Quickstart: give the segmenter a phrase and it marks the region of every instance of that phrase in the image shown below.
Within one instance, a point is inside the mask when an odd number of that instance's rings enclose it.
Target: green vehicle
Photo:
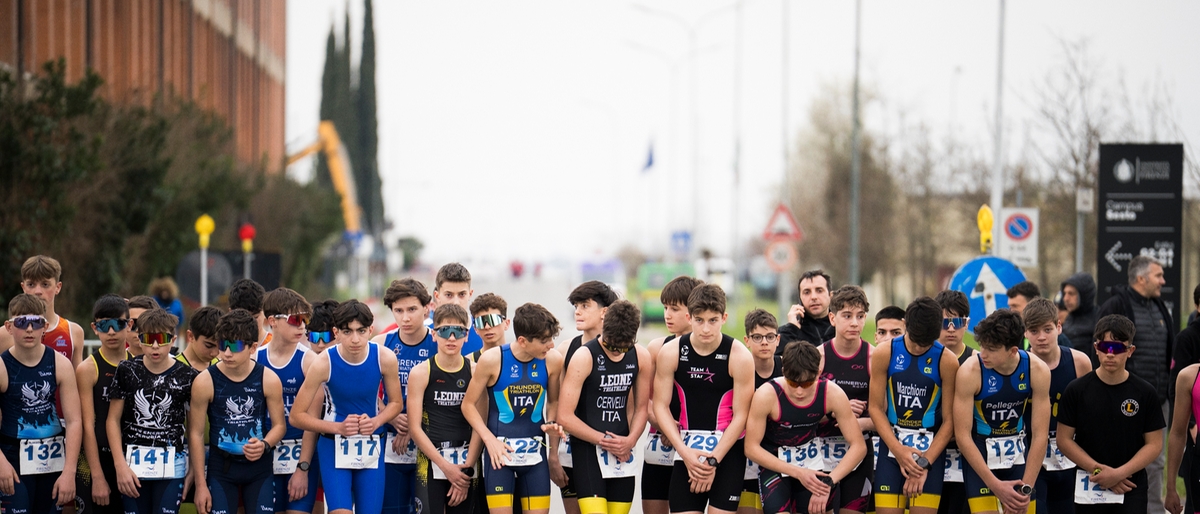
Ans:
[[[680,276],[694,276],[695,270],[691,263],[683,262],[681,263],[650,263],[644,264],[638,268],[637,279],[638,302],[642,312],[643,321],[650,322],[662,322],[664,310],[660,298],[662,288],[671,280]]]

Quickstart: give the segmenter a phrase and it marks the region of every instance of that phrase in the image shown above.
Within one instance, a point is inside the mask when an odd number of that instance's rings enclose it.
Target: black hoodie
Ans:
[[[798,340],[808,341],[815,346],[819,346],[824,342],[834,337],[835,331],[828,317],[812,318],[806,314],[800,320],[801,326],[797,326],[791,323],[785,323],[779,328],[780,340],[775,354],[781,355],[788,343]]]
[[[1070,312],[1062,328],[1062,332],[1071,342],[1072,348],[1084,352],[1095,362],[1095,351],[1092,344],[1094,327],[1097,320],[1095,300],[1096,294],[1096,284],[1091,274],[1081,272],[1071,276],[1060,284],[1060,292],[1066,284],[1072,286],[1079,292],[1079,304],[1076,309]]]

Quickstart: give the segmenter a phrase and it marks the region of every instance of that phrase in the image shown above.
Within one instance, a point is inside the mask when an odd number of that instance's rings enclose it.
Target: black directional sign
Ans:
[[[1180,287],[1182,259],[1182,214],[1183,144],[1101,144],[1099,153],[1097,262],[1098,304],[1110,297],[1112,285],[1128,284],[1127,265],[1135,255],[1150,255],[1163,264],[1166,284],[1162,289],[1162,297],[1178,322],[1179,312],[1187,309],[1180,307]]]

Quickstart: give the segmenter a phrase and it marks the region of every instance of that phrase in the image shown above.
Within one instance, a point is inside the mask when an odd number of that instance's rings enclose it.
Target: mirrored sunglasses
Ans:
[[[1126,343],[1118,341],[1098,341],[1096,344],[1098,354],[1108,354],[1119,355],[1126,352],[1131,348]]]
[[[103,318],[94,320],[95,329],[98,334],[113,331],[119,332],[124,330],[131,325],[131,320],[118,318]]]
[[[609,345],[602,340],[600,343],[603,348],[607,351],[615,353],[619,353],[623,354],[628,352],[634,348],[633,345],[623,348],[615,348]]]
[[[308,341],[313,344],[326,344],[332,342],[334,335],[332,331],[310,331],[307,333]]]
[[[26,330],[31,328],[34,330],[41,330],[47,326],[47,321],[42,315],[24,315],[14,317],[9,320],[13,325],[15,327],[20,330]]]
[[[462,340],[468,333],[468,328],[461,326],[446,325],[446,326],[437,327],[435,330],[439,337],[446,339],[452,339]]]
[[[481,315],[474,318],[474,325],[477,330],[482,330],[500,325],[506,319],[503,315],[497,314],[484,314],[486,315]]]
[[[166,333],[145,333],[137,335],[141,345],[154,348],[161,347],[168,347],[172,344],[174,337],[172,334]]]
[[[229,350],[236,353],[244,351],[254,343],[253,341],[249,342],[241,340],[222,340],[220,343],[220,351]]]
[[[965,328],[969,321],[970,317],[951,317],[951,318],[942,318],[942,330],[956,330]]]
[[[285,319],[287,324],[296,327],[302,327],[307,325],[311,318],[311,314],[307,313],[300,313],[298,314],[281,314],[273,315],[272,318],[277,319]]]

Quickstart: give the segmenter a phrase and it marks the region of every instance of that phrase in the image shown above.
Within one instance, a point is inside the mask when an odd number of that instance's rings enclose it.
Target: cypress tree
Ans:
[[[334,76],[334,106],[331,116],[350,161],[351,169],[350,179],[355,185],[355,190],[360,206],[363,196],[363,184],[357,178],[358,170],[362,165],[360,146],[358,117],[355,107],[353,76],[353,66],[351,60],[349,6],[347,5],[344,21],[343,38],[336,53]],[[367,233],[367,227],[364,223],[361,227]]]
[[[335,28],[332,24],[328,35],[324,69],[322,81],[322,95],[319,114],[321,120],[329,120],[333,118],[334,104],[336,95],[335,90],[337,63],[339,56],[337,50]],[[332,182],[324,154],[318,152],[316,159],[315,182],[322,187],[332,187]]]
[[[364,24],[358,86],[356,95],[358,119],[360,123],[359,140],[359,152],[360,160],[355,169],[356,179],[359,194],[358,198],[363,212],[364,230],[376,235],[383,230],[383,205],[381,189],[381,181],[378,170],[377,152],[378,146],[376,98],[376,63],[375,40],[373,25],[373,0],[365,0]]]

